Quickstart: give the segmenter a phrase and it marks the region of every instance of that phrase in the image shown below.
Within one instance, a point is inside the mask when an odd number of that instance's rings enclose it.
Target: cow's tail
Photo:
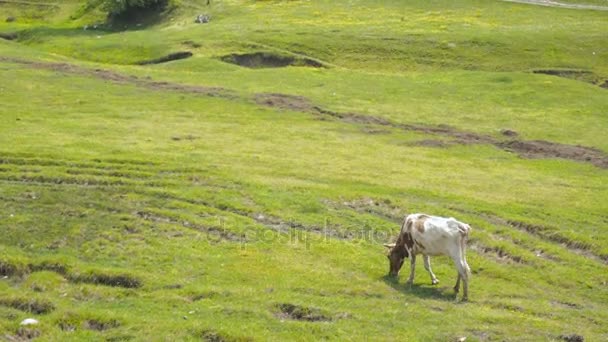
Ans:
[[[464,262],[464,266],[466,270],[470,277],[471,271],[466,259],[466,247],[469,237],[469,235],[472,229],[471,228],[468,224],[460,223],[458,223],[459,232],[461,236],[460,240],[460,244],[461,254]]]

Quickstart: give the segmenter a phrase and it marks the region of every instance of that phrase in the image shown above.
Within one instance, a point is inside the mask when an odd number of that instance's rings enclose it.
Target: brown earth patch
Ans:
[[[40,299],[33,298],[11,297],[13,298],[0,298],[0,305],[6,306],[23,311],[35,314],[46,314],[51,312],[55,310],[55,305],[48,301]]]
[[[189,58],[193,56],[192,52],[188,51],[180,51],[182,52],[178,52],[172,53],[168,55],[153,59],[142,61],[134,64],[141,65],[159,64],[168,62],[178,60]]]
[[[525,158],[559,158],[582,162],[587,162],[601,168],[608,168],[608,154],[598,149],[583,146],[562,144],[539,140],[531,141],[516,140],[502,141],[487,135],[464,131],[445,125],[432,126],[428,125],[397,123],[385,118],[353,113],[344,113],[327,110],[315,105],[308,99],[301,96],[272,93],[261,93],[254,96],[255,103],[268,107],[309,113],[319,117],[326,117],[341,121],[350,123],[391,127],[407,131],[412,131],[449,137],[451,141],[440,143],[428,140],[421,143],[426,146],[439,147],[445,147],[450,144],[491,144],[504,150],[517,153]],[[516,136],[517,132],[510,130],[503,130],[502,134],[508,136]]]
[[[286,319],[308,321],[312,322],[325,321],[330,321],[333,319],[327,315],[322,313],[320,309],[301,306],[287,303],[276,304],[276,308],[279,309],[278,317],[282,319]]]
[[[268,52],[253,52],[255,53],[237,54],[232,54],[220,57],[220,60],[229,63],[249,68],[274,68],[292,66],[300,66],[320,68],[325,67],[323,63],[313,59],[305,57],[301,57],[293,55],[284,55]]]
[[[17,33],[11,32],[0,32],[0,39],[9,40],[14,40],[18,38],[18,37]]]
[[[254,95],[254,101],[259,105],[286,110],[302,112],[309,112],[313,110],[313,105],[310,100],[302,96],[292,95],[273,93],[262,93]]]
[[[528,264],[525,260],[519,256],[513,255],[505,251],[500,247],[493,247],[485,246],[476,241],[468,245],[469,249],[493,258],[495,260],[500,263],[507,263]]]
[[[114,287],[131,288],[140,288],[144,284],[139,279],[129,274],[110,274],[95,270],[82,273],[74,273],[67,275],[68,280],[77,283],[85,283],[103,285]]]
[[[206,329],[197,334],[203,341],[210,342],[250,342],[254,339],[250,337],[243,337],[239,336],[237,337],[215,331],[215,330]]]
[[[570,342],[582,342],[584,341],[584,337],[582,335],[574,334],[561,334],[563,335],[559,335],[559,338],[565,341]]]
[[[579,241],[575,241],[559,233],[556,228],[530,224],[528,223],[512,220],[507,220],[507,224],[515,228],[522,230],[546,240],[558,243],[565,247],[572,252],[595,260],[608,265],[608,255],[601,255],[595,254],[592,250],[592,246],[586,243]]]
[[[56,72],[92,77],[118,84],[131,84],[152,90],[172,91],[214,97],[220,97],[233,99],[237,97],[233,92],[223,88],[187,85],[176,83],[160,81],[155,81],[130,75],[121,74],[113,71],[101,69],[90,69],[66,63],[58,63],[38,62],[15,58],[3,57],[0,56],[0,61],[22,64],[31,68],[48,70]]]
[[[428,139],[424,139],[424,140],[415,141],[409,144],[409,145],[414,146],[429,147],[436,148],[445,148],[450,146],[454,144],[455,143],[447,142],[442,140]]]
[[[559,158],[583,162],[587,162],[601,168],[608,168],[608,155],[604,152],[594,148],[575,145],[569,145],[539,140],[529,141],[512,140],[504,142],[495,142],[495,145],[508,151],[516,152],[521,156],[528,158]]]
[[[89,319],[83,322],[83,327],[86,329],[100,331],[104,331],[110,329],[115,328],[120,326],[120,322],[116,320],[105,320],[93,319]]]

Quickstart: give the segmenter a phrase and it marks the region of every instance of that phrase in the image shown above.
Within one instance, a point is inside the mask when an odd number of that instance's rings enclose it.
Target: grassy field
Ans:
[[[497,1],[211,1],[182,0],[155,25],[108,26],[101,10],[78,1],[6,1],[0,1],[0,156],[0,340],[79,341],[83,340],[134,341],[362,340],[451,341],[464,337],[469,341],[513,341],[606,340],[608,315],[608,88],[608,12],[543,7]],[[459,301],[451,290],[457,273],[447,257],[433,258],[433,269],[442,283],[433,287],[421,264],[412,288],[405,286],[406,268],[399,279],[387,279],[388,265],[382,244],[395,237],[404,214],[416,212],[456,217],[474,227],[467,257],[473,272],[468,303]],[[171,62],[139,65],[180,51],[193,56]],[[193,20],[198,13],[210,13],[212,22],[199,26]],[[22,327],[18,324],[28,316],[40,320],[37,326]],[[602,0],[569,2],[602,5]]]

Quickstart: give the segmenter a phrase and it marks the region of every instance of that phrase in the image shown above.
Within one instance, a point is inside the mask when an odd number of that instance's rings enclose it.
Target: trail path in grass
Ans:
[[[504,0],[502,1],[518,3],[535,5],[551,7],[556,7],[572,9],[593,10],[608,11],[608,6],[603,6],[580,4],[576,4],[564,3],[548,0]]]

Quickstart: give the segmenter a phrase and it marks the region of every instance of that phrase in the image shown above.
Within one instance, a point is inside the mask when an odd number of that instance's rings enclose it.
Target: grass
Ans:
[[[58,10],[39,18],[15,2],[0,3],[17,21],[0,23],[0,32],[17,32],[17,40],[0,40],[0,116],[0,300],[0,337],[36,337],[41,340],[310,340],[452,340],[465,335],[470,340],[559,340],[561,335],[578,334],[591,341],[608,338],[601,322],[608,320],[605,266],[608,259],[606,170],[583,160],[551,158],[527,159],[489,143],[458,143],[458,136],[406,128],[402,125],[450,126],[453,131],[487,137],[488,141],[541,140],[608,151],[604,136],[608,98],[600,84],[608,78],[606,12],[558,9],[488,1],[380,2],[221,1],[209,7],[185,0],[157,26],[120,31],[107,27],[83,30],[82,26],[102,22],[104,15],[75,1],[52,2]],[[474,226],[468,256],[473,272],[469,303],[456,302],[451,286],[456,274],[447,257],[433,258],[433,269],[442,283],[434,288],[420,264],[414,287],[385,277],[388,267],[382,245],[397,233],[401,217],[414,211],[456,217]],[[261,51],[322,61],[326,68],[300,67],[250,69],[220,61],[223,56]],[[537,69],[587,70],[584,80],[531,73]],[[193,58],[142,67],[135,63],[189,50]],[[289,108],[259,104],[261,93],[289,94]],[[211,24],[194,25],[192,13],[210,12]],[[25,329],[18,325],[26,317],[35,317],[41,324]],[[500,134],[504,128],[518,132],[514,138]]]

